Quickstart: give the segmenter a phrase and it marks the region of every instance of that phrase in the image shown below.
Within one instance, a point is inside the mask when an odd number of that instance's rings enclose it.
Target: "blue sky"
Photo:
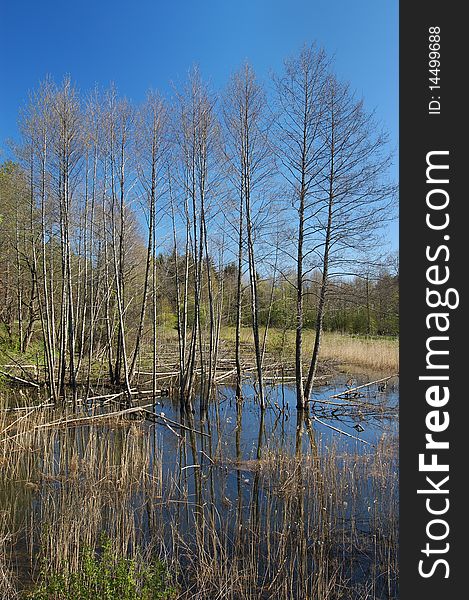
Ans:
[[[304,43],[316,41],[335,57],[336,71],[341,78],[348,80],[370,109],[376,109],[377,116],[389,133],[393,147],[398,145],[398,0],[93,0],[68,1],[60,0],[0,1],[0,148],[5,148],[5,139],[16,137],[18,109],[25,101],[29,90],[49,73],[58,81],[68,72],[81,90],[91,89],[97,82],[104,87],[113,80],[121,94],[136,102],[142,101],[148,88],[168,91],[170,82],[182,82],[192,64],[198,63],[204,76],[216,88],[223,87],[232,71],[247,59],[252,63],[260,78],[268,78],[270,69],[279,70],[284,58],[297,52]],[[390,228],[392,244],[397,247],[397,225]]]

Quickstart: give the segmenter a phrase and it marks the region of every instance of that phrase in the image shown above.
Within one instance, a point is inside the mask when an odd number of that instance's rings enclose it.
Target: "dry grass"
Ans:
[[[298,424],[297,434],[308,442],[308,451],[294,456],[278,447],[264,448],[260,460],[224,462],[219,445],[212,449],[211,441],[188,433],[176,443],[171,469],[164,470],[164,456],[153,427],[142,423],[96,424],[60,430],[38,426],[61,416],[46,410],[33,412],[24,419],[2,411],[0,418],[0,461],[0,509],[5,515],[1,555],[9,559],[15,539],[24,541],[30,553],[30,576],[35,576],[42,565],[49,569],[76,568],[82,547],[96,548],[102,531],[108,534],[119,554],[157,556],[167,563],[180,586],[179,598],[195,600],[277,600],[285,598],[308,600],[359,600],[396,597],[397,561],[397,449],[386,437],[375,451],[365,454],[339,452],[334,445],[322,449],[309,422]],[[14,598],[14,565],[7,560],[1,566],[5,583],[11,587],[9,598]],[[234,477],[237,483],[232,491],[227,482]],[[201,449],[209,459],[202,464]]]
[[[192,542],[185,540],[184,553],[187,564],[182,598],[201,600],[212,598],[236,600],[265,599],[345,600],[371,598],[394,598],[397,593],[397,477],[395,455],[390,452],[388,444],[383,442],[378,456],[339,455],[335,447],[330,447],[326,453],[312,452],[302,456],[291,456],[283,452],[267,452],[255,473],[249,472],[252,482],[250,496],[231,507],[230,527],[227,518],[213,510],[207,497],[195,525]]]
[[[343,367],[358,367],[385,374],[396,374],[399,369],[399,343],[397,339],[357,336],[337,333],[325,332],[323,334],[320,355],[320,361],[332,361]],[[272,329],[268,331],[267,342],[267,351],[278,357],[285,362],[292,362],[295,351],[295,332],[291,330],[285,332],[277,329]],[[314,330],[304,330],[304,348],[305,364],[307,364],[307,358],[311,356],[315,337]],[[222,328],[222,339],[231,344],[235,342],[234,328]],[[245,326],[242,331],[241,341],[247,346],[252,345],[252,331]]]
[[[334,333],[325,333],[321,349],[321,358],[324,360],[337,360],[341,365],[365,367],[374,371],[381,372],[388,374],[396,374],[399,370],[399,346],[397,340],[382,338],[383,339],[351,336]]]

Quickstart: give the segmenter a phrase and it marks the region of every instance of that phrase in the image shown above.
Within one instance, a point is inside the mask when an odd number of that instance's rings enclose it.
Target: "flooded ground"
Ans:
[[[164,559],[180,590],[179,597],[212,600],[219,598],[326,599],[397,598],[398,504],[397,420],[398,384],[397,378],[343,394],[364,382],[339,375],[329,384],[315,388],[311,410],[301,413],[295,409],[295,389],[288,385],[269,386],[267,411],[260,411],[253,385],[244,385],[244,402],[236,402],[234,387],[222,386],[204,415],[196,404],[195,414],[182,414],[176,398],[158,398],[156,404],[145,403],[146,409],[159,416],[156,424],[145,420],[78,421],[51,425],[59,419],[55,410],[19,412],[3,441],[0,510],[5,517],[2,531],[5,568],[24,588],[45,564],[50,569],[76,566],[83,546],[98,547],[103,531],[126,554],[141,552]],[[113,406],[96,404],[83,407],[82,419],[113,410]],[[20,403],[30,405],[30,399],[23,395]]]

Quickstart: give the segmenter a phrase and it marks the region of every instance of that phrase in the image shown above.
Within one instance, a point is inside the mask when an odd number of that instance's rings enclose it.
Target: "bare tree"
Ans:
[[[127,240],[126,235],[127,211],[126,200],[129,151],[134,120],[134,111],[127,101],[118,99],[113,87],[108,93],[107,102],[107,119],[106,123],[107,135],[107,156],[109,175],[111,245],[113,272],[117,309],[117,341],[113,371],[113,383],[118,384],[122,383],[122,370],[126,389],[130,397],[130,385],[126,335],[126,303],[125,276],[126,260],[125,253]]]
[[[41,274],[40,293],[38,297],[38,306],[42,329],[47,377],[52,398],[57,401],[59,393],[56,384],[56,334],[54,296],[53,257],[52,250],[48,253],[47,245],[52,248],[53,233],[49,215],[53,210],[51,196],[51,178],[48,171],[53,141],[53,112],[54,86],[50,80],[45,80],[35,93],[31,94],[27,108],[21,113],[20,128],[24,142],[18,153],[25,165],[25,170],[28,174],[29,199],[30,209],[29,232],[31,271],[35,279]],[[35,207],[39,208],[40,219],[39,236],[36,235],[36,229],[32,217]],[[38,236],[40,240],[40,258],[38,250]]]
[[[181,167],[179,181],[183,196],[184,213],[186,222],[186,258],[182,331],[185,355],[184,359],[181,395],[187,404],[193,388],[197,352],[199,355],[199,364],[201,375],[201,403],[205,404],[211,385],[215,324],[211,268],[207,238],[208,202],[211,185],[211,164],[214,160],[217,131],[217,124],[214,112],[214,101],[196,68],[190,74],[188,83],[184,91],[178,94],[178,103],[175,127],[177,146]],[[201,322],[201,314],[203,294],[204,272],[207,283],[210,316],[208,361],[205,356]],[[189,271],[192,271],[194,312],[190,343],[188,349],[184,338],[187,330],[187,314],[189,295]]]
[[[264,90],[257,81],[252,67],[246,63],[232,78],[225,95],[224,110],[224,121],[226,132],[226,153],[233,173],[232,179],[239,198],[238,251],[236,341],[237,391],[238,398],[241,393],[240,335],[241,321],[243,248],[246,247],[249,273],[252,326],[257,372],[259,398],[261,406],[265,408],[262,367],[262,350],[260,336],[258,287],[258,275],[255,254],[255,225],[254,216],[256,195],[263,192],[263,185],[272,174],[273,169],[271,148],[268,137],[267,103]]]
[[[136,153],[138,157],[138,174],[143,190],[145,200],[144,204],[148,226],[147,250],[146,255],[144,281],[139,322],[128,380],[132,381],[135,371],[145,320],[150,282],[150,273],[152,276],[152,288],[153,306],[156,307],[156,277],[155,268],[150,272],[151,265],[156,266],[156,206],[158,195],[162,193],[160,189],[163,170],[165,166],[165,158],[167,143],[166,138],[166,110],[162,100],[156,93],[149,93],[146,102],[140,111],[137,130],[137,146]],[[156,340],[156,315],[153,314],[153,339]],[[153,344],[153,367],[155,372],[156,358],[156,351],[155,344]]]
[[[86,396],[90,391],[92,362],[94,357],[95,333],[99,312],[99,268],[93,268],[93,264],[99,265],[100,252],[94,250],[99,231],[99,227],[95,222],[98,213],[99,177],[98,173],[101,141],[103,135],[102,128],[102,108],[101,99],[96,89],[88,99],[86,106],[86,118],[83,143],[85,150],[85,200],[83,220],[84,234],[83,244],[85,257],[83,303],[80,351],[80,363],[83,358],[85,351],[85,340],[87,348]]]
[[[322,134],[322,123],[324,110],[323,101],[324,89],[327,78],[328,61],[323,50],[305,46],[298,57],[286,61],[283,75],[274,78],[277,100],[277,111],[276,128],[277,150],[284,168],[283,173],[289,185],[293,205],[298,214],[296,260],[296,338],[295,365],[297,400],[297,408],[305,408],[305,397],[303,385],[303,330],[304,322],[303,305],[305,292],[304,285],[306,273],[305,264],[309,264],[315,251],[314,242],[308,247],[308,243],[314,236],[316,229],[316,206],[315,193],[317,189],[317,181],[323,167],[324,140]]]
[[[75,211],[73,203],[82,156],[81,135],[81,126],[82,118],[79,97],[68,76],[55,92],[52,103],[53,119],[55,124],[52,141],[52,171],[58,202],[60,225],[61,265],[62,274],[60,325],[59,331],[60,339],[59,349],[60,357],[58,382],[61,395],[65,396],[65,377],[68,370],[70,384],[75,396],[77,387],[76,376],[75,350],[76,336],[76,315],[74,277],[72,264],[73,222]]]
[[[349,86],[340,82],[333,76],[329,76],[323,98],[324,109],[321,130],[325,150],[321,175],[318,179],[316,207],[317,233],[320,238],[317,248],[322,250],[321,269],[321,279],[315,328],[316,335],[309,369],[304,391],[305,399],[309,400],[317,367],[322,335],[325,309],[331,276],[352,274],[361,258],[371,251],[379,241],[380,230],[392,215],[392,208],[395,198],[395,185],[387,179],[391,159],[386,136],[379,129],[372,114],[367,113],[361,100],[357,101]]]

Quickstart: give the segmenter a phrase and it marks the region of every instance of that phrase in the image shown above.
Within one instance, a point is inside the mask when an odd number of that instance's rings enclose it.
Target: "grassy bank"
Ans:
[[[363,336],[324,331],[319,359],[329,372],[329,367],[354,373],[361,371],[374,374],[391,375],[399,372],[399,343],[398,338]],[[43,352],[37,341],[28,354],[20,355],[12,349],[0,349],[0,380],[10,381],[2,374],[2,369],[22,378],[28,378],[28,373],[34,377],[43,375],[44,364]],[[281,365],[293,371],[295,356],[295,331],[272,328],[267,332],[265,351],[265,365]],[[178,343],[177,332],[174,327],[167,326],[160,330],[157,342],[158,362],[160,370],[174,372],[178,369]],[[235,350],[235,327],[221,327],[220,338],[219,359],[234,360]],[[252,329],[246,325],[241,332],[242,356],[247,363],[254,364],[255,359]],[[306,374],[312,353],[315,337],[314,330],[305,330],[303,338],[303,365]],[[107,376],[107,364],[102,360],[92,364],[91,372],[94,380],[104,382]],[[144,343],[138,368],[144,371],[151,371],[150,345]],[[261,332],[261,342],[265,333]]]
[[[397,338],[375,337],[369,337],[331,332],[324,332],[321,345],[320,360],[336,362],[340,367],[347,368],[359,367],[389,374],[397,373],[399,369],[399,342]],[[295,334],[293,330],[284,331],[277,329],[270,329],[267,336],[266,350],[285,361],[294,361],[295,345]],[[304,330],[304,361],[306,366],[312,352],[315,336],[314,330]],[[222,329],[221,336],[226,342],[235,344],[235,328],[226,327]],[[252,343],[252,333],[249,327],[243,327],[241,339],[243,343],[248,344]]]

